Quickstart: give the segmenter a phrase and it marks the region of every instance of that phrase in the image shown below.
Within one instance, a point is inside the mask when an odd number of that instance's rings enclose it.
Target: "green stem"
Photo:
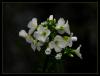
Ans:
[[[57,59],[56,64],[57,73],[63,73],[64,71],[64,66],[62,62],[62,60],[58,60]]]
[[[46,70],[48,63],[49,58],[48,55],[47,55],[45,59],[43,68],[43,72],[46,72]]]

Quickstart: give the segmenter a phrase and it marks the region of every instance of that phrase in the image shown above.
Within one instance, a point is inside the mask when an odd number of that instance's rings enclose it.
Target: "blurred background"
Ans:
[[[35,56],[35,55],[29,44],[22,38],[18,36],[21,29],[26,29],[24,30],[28,31],[27,25],[30,20],[34,17],[36,17],[38,20],[38,24],[46,20],[52,13],[57,20],[61,17],[63,17],[66,21],[67,19],[69,20],[70,30],[75,34],[73,35],[78,37],[78,41],[74,43],[73,44],[74,48],[76,48],[80,45],[78,44],[82,44],[81,52],[83,57],[83,59],[81,60],[77,58],[66,58],[65,65],[64,70],[65,68],[65,73],[96,73],[97,71],[97,27],[97,3],[57,3],[22,3],[18,2],[20,3],[3,3],[3,72],[6,73],[32,73],[35,66],[38,66],[37,63],[39,60],[39,58]]]

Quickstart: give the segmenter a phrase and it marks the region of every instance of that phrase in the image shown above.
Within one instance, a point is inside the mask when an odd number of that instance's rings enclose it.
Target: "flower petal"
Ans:
[[[37,46],[37,50],[40,51],[41,49],[41,47],[39,46]]]
[[[34,31],[34,29],[32,27],[30,30],[29,28],[28,34],[31,35]]]
[[[49,48],[52,49],[53,49],[55,45],[53,41],[52,40],[49,44]]]
[[[31,43],[31,47],[33,50],[34,52],[36,50],[36,46]]]
[[[61,48],[64,48],[66,46],[66,42],[61,36],[57,35],[54,39],[55,42],[57,42],[57,44],[55,44]]]
[[[57,52],[58,53],[59,51],[60,53],[62,49],[59,47],[55,45],[54,48],[56,53]]]
[[[73,44],[71,39],[70,38],[67,42],[66,46],[72,47],[72,43]]]
[[[58,46],[61,48],[65,48],[66,46],[66,41],[62,40],[63,41],[59,42]]]
[[[35,29],[37,26],[37,18],[33,18],[28,24],[28,28],[33,28],[35,31]]]
[[[62,18],[59,18],[57,25],[61,25],[64,26],[65,22],[66,21]]]
[[[46,33],[46,37],[50,35],[50,30],[45,30]]]
[[[65,28],[65,32],[70,35],[70,30],[68,22],[68,19],[65,25],[64,24]]]
[[[44,29],[45,28],[41,25],[39,25],[37,29],[39,31],[37,32],[42,32]]]
[[[34,37],[38,40],[44,42],[45,42],[45,38],[42,36],[40,34],[37,30],[35,33],[34,31]]]
[[[19,33],[19,36],[24,38],[28,36],[28,35],[25,30],[21,30]]]

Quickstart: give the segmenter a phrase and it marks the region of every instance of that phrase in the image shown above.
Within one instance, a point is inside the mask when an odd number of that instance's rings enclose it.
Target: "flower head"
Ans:
[[[70,30],[68,22],[68,19],[66,23],[65,24],[65,20],[62,18],[61,17],[58,21],[57,25],[56,23],[56,28],[58,31],[58,33],[63,34],[66,32],[66,33],[70,35]]]
[[[44,42],[45,42],[50,33],[50,30],[45,27],[44,27],[40,25],[37,30],[38,31],[34,32],[34,37],[38,40]]]
[[[72,47],[73,44],[72,39],[73,33],[71,33],[70,36],[66,42],[66,46]]]

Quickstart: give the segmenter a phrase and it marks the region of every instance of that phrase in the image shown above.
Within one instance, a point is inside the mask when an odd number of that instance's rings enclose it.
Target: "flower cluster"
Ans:
[[[56,23],[56,19],[52,17],[54,16],[52,15],[50,15],[49,18],[46,18],[48,19],[40,24],[37,23],[37,18],[33,18],[28,24],[27,26],[29,29],[28,34],[25,30],[21,30],[19,33],[19,36],[25,38],[28,43],[32,45],[31,46],[34,52],[35,50],[40,51],[45,51],[43,52],[47,55],[52,55],[53,53],[53,55],[57,60],[61,59],[62,55],[66,55],[64,54],[71,56],[69,57],[74,57],[75,54],[82,59],[82,54],[81,56],[80,49],[81,45],[79,45],[77,49],[72,49],[73,42],[76,41],[77,41],[77,37],[72,35],[74,34],[71,31],[70,33],[70,29],[69,24],[67,19],[66,23],[65,20],[62,18],[60,18]],[[46,47],[43,49],[41,48]]]

